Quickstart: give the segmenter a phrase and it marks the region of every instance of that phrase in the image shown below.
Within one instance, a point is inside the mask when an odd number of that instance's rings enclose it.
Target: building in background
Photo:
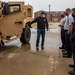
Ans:
[[[48,21],[51,22],[59,22],[61,17],[60,18],[60,13],[63,11],[51,11],[50,13],[46,11],[45,12],[46,14],[45,15]],[[34,13],[34,18],[38,17],[40,15],[41,11],[44,11],[42,10],[40,11],[38,11]]]

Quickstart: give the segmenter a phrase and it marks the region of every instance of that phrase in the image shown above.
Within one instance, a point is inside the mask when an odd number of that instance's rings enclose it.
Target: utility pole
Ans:
[[[50,11],[51,5],[49,3],[49,22],[51,18],[50,17]]]

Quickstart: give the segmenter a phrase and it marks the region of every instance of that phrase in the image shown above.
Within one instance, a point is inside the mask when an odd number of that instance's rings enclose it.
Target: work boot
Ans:
[[[41,46],[42,51],[44,48],[44,46]]]
[[[72,58],[72,56],[70,55],[63,55],[64,58]]]
[[[39,50],[39,47],[36,47],[36,50]]]
[[[74,68],[74,64],[70,64],[69,67]]]
[[[66,49],[63,47],[59,47],[59,49]]]
[[[71,71],[70,71],[67,73],[74,75],[75,75],[75,71],[73,70]]]
[[[62,52],[66,52],[66,50],[62,50]]]
[[[67,53],[63,53],[63,55],[69,55]]]

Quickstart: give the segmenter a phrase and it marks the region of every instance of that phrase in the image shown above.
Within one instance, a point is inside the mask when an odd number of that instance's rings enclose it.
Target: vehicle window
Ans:
[[[29,8],[27,9],[28,17],[32,17],[32,10]]]
[[[16,4],[18,5],[9,5],[10,11],[10,13],[18,11],[22,10],[21,9],[20,4]]]

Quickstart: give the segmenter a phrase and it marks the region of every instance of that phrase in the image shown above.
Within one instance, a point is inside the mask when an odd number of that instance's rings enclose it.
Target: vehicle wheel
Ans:
[[[23,29],[23,31],[21,35],[20,41],[24,44],[25,44],[29,43],[31,36],[31,31],[29,26],[27,26],[27,27]]]

